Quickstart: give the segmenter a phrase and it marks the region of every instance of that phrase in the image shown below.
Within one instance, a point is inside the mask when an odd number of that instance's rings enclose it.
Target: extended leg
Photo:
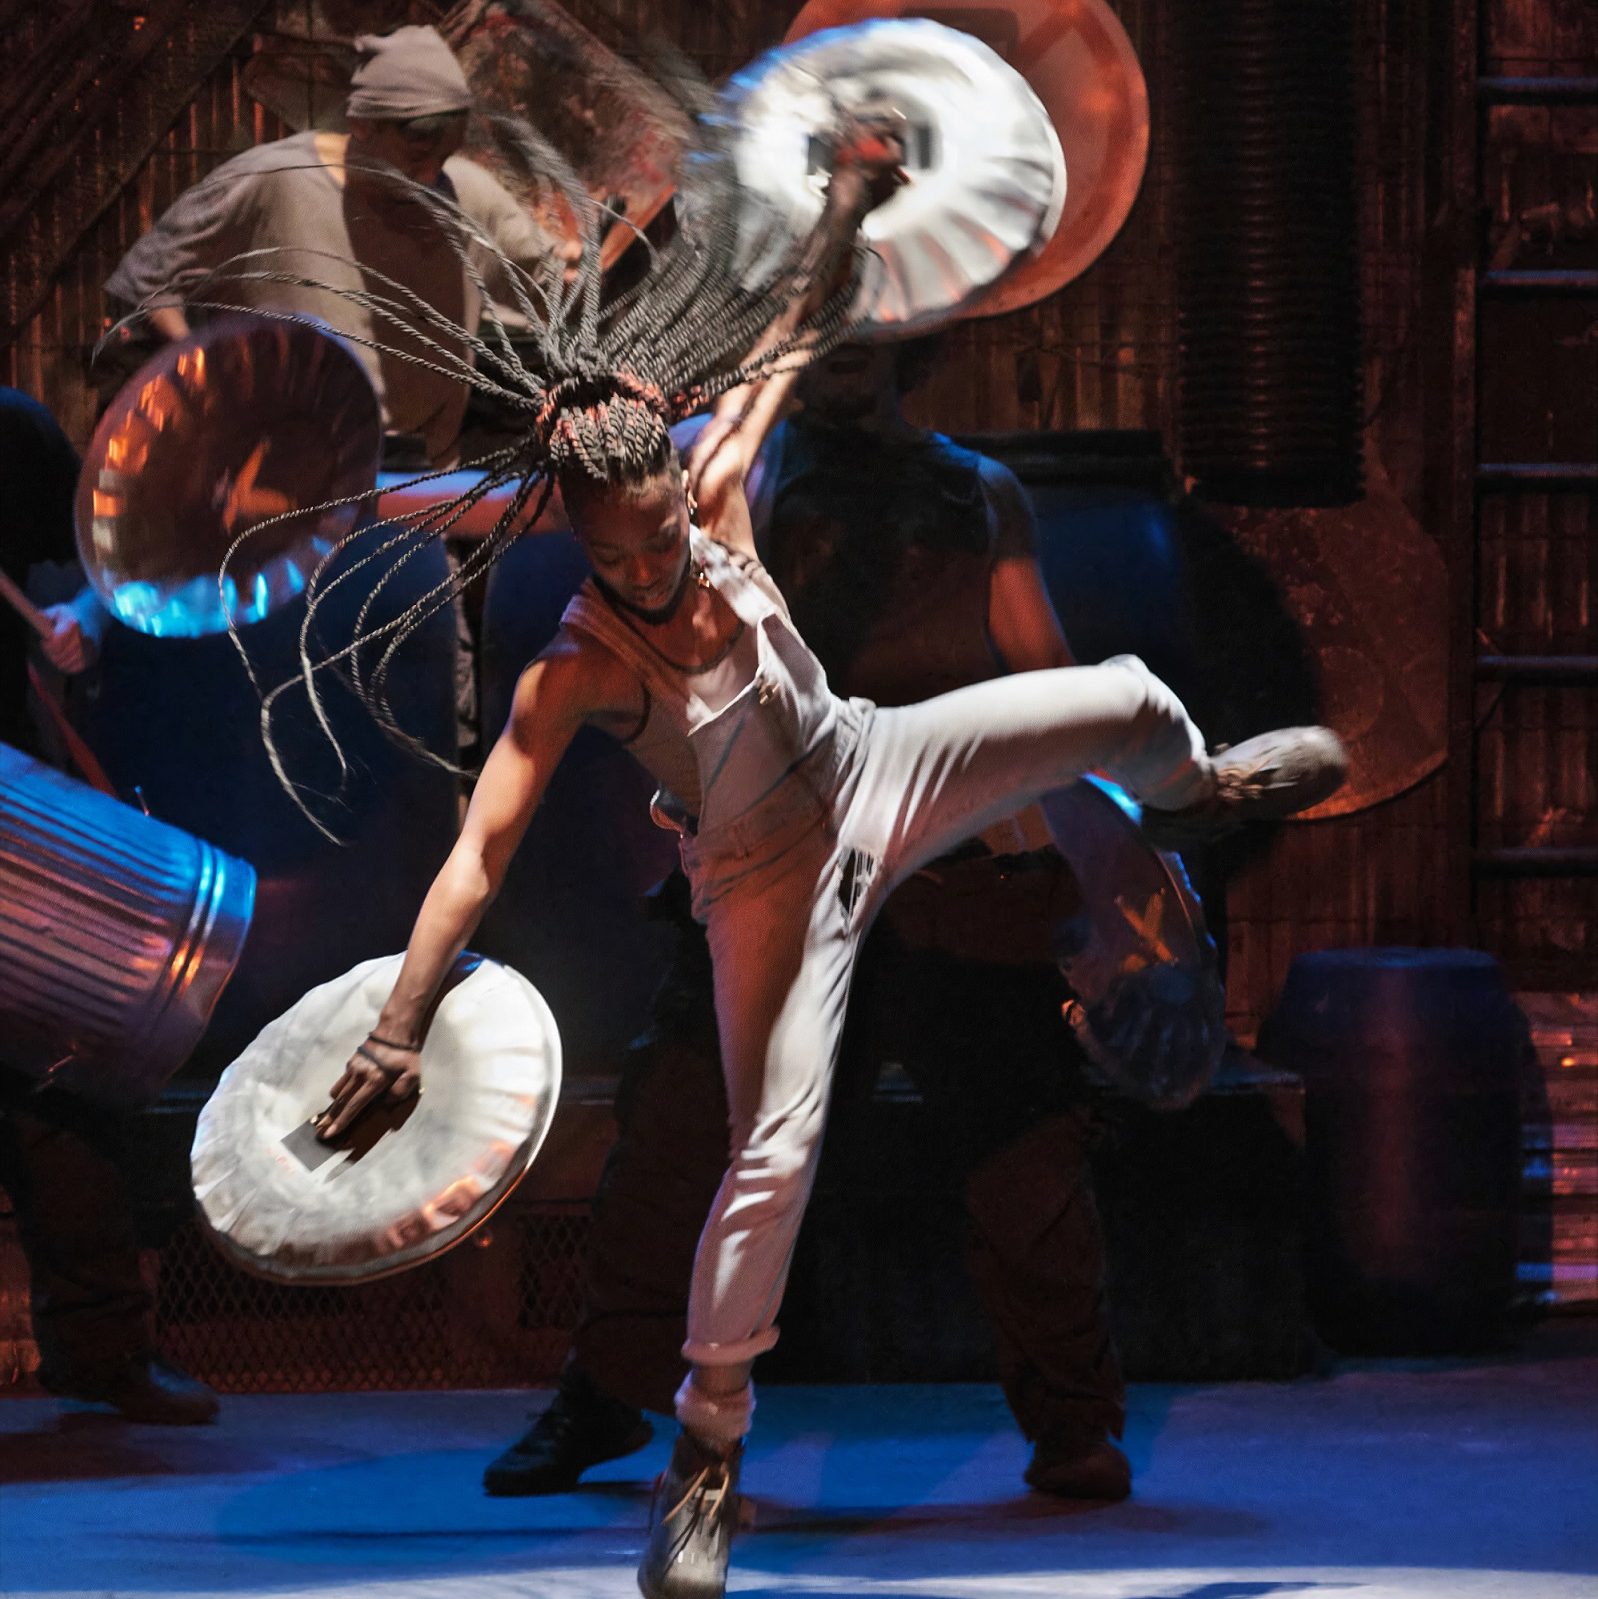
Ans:
[[[879,998],[896,1016],[892,1043],[963,1171],[969,1269],[991,1323],[1005,1396],[1024,1436],[1036,1446],[1029,1482],[1073,1497],[1122,1498],[1130,1486],[1126,1458],[1108,1441],[1124,1423],[1124,1387],[1109,1324],[1103,1243],[1088,1165],[1096,1121],[1060,1009],[1065,987],[1054,968],[975,961],[934,950],[904,950],[891,965],[891,980]],[[989,894],[1003,906],[1004,884],[996,880]],[[883,919],[895,920],[894,901]]]
[[[36,1095],[10,1094],[3,1116],[3,1175],[14,1202],[30,1270],[34,1334],[40,1349],[42,1378],[47,1387],[66,1390],[92,1385],[125,1368],[146,1361],[154,1349],[149,1320],[152,1304],[141,1274],[130,1199],[121,1166],[122,1127],[116,1117],[49,1091]]]
[[[1201,735],[1171,691],[1133,658],[1122,657],[1102,665],[1032,672],[970,686],[916,705],[875,711],[843,830],[847,842],[881,860],[888,874],[879,891],[914,868],[1041,796],[1092,771],[1103,772],[1145,801],[1176,809],[1206,799],[1213,782]]]

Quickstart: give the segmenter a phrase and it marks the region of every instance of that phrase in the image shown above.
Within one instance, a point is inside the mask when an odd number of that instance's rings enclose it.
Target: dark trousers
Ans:
[[[128,1118],[56,1090],[39,1091],[13,1073],[0,1068],[0,1180],[11,1199],[29,1268],[33,1330],[41,1358],[40,1378],[47,1388],[89,1384],[148,1357],[151,1350],[151,1297],[143,1280],[126,1174]]]
[[[1103,1242],[1087,1169],[1096,1122],[1072,1063],[1074,1049],[1060,1016],[1061,980],[1050,966],[983,963],[933,950],[910,948],[886,923],[870,934],[856,974],[831,1115],[846,1133],[852,1105],[870,1096],[881,1061],[898,1060],[913,1079],[964,1187],[969,1269],[991,1320],[1006,1397],[1024,1434],[1032,1439],[1062,1425],[1100,1427],[1119,1435],[1124,1417],[1124,1387],[1106,1316]],[[652,1031],[630,1052],[617,1101],[618,1136],[601,1180],[585,1262],[585,1308],[574,1339],[573,1361],[615,1397],[668,1415],[681,1377],[687,1291],[698,1238],[727,1161],[727,1108],[717,1052],[707,953],[699,930],[687,923],[675,967],[662,992]]]

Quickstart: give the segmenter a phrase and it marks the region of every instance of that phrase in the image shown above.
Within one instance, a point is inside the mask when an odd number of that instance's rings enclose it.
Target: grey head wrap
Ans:
[[[345,112],[350,118],[402,120],[471,110],[472,94],[461,67],[441,35],[430,26],[405,26],[385,35],[361,35],[354,41],[360,60],[352,78]]]

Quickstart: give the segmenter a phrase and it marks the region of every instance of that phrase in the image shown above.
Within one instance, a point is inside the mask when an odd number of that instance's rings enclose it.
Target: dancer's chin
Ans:
[[[596,579],[612,601],[618,607],[647,624],[656,625],[669,621],[676,613],[680,606],[688,585],[689,563],[685,562],[683,571],[669,597],[658,605],[646,606],[635,603],[602,579]]]

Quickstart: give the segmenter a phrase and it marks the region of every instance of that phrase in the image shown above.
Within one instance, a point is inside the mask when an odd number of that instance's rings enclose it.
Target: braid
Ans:
[[[707,112],[709,92],[676,55],[657,50],[654,62],[672,96],[695,112],[703,147],[679,173],[676,233],[658,250],[639,235],[649,269],[643,280],[607,304],[601,289],[601,243],[609,226],[630,226],[594,201],[566,160],[526,123],[495,117],[490,128],[502,152],[561,194],[576,221],[581,251],[573,272],[563,274],[558,259],[531,273],[508,260],[450,200],[387,169],[381,175],[430,211],[483,298],[495,342],[461,328],[392,279],[367,275],[372,288],[347,291],[286,270],[277,251],[256,251],[223,264],[211,280],[243,279],[332,289],[366,308],[375,322],[372,350],[464,381],[525,421],[515,444],[477,463],[489,477],[463,494],[380,527],[358,526],[308,580],[299,675],[263,696],[263,736],[279,780],[316,827],[334,838],[280,758],[271,727],[277,701],[289,688],[300,687],[343,775],[348,769],[317,684],[323,671],[340,673],[390,738],[436,760],[402,729],[386,691],[390,665],[404,642],[506,550],[532,504],[541,509],[556,481],[573,489],[629,489],[646,483],[676,464],[669,427],[733,388],[823,353],[848,336],[868,253],[857,241],[848,277],[795,333],[751,357],[748,351],[803,287],[813,241],[788,236],[770,221],[762,199],[740,189],[723,119]],[[451,528],[490,489],[512,483],[517,490],[492,531],[449,578],[387,620],[377,620],[373,607],[397,568]],[[315,618],[330,590],[385,560],[359,615],[353,639],[314,656]],[[492,257],[528,330],[520,350],[510,345],[486,291],[482,262]],[[239,559],[263,522],[239,535],[227,559]],[[229,627],[253,682],[255,676],[243,638]],[[409,347],[396,349],[388,340],[402,328]]]

